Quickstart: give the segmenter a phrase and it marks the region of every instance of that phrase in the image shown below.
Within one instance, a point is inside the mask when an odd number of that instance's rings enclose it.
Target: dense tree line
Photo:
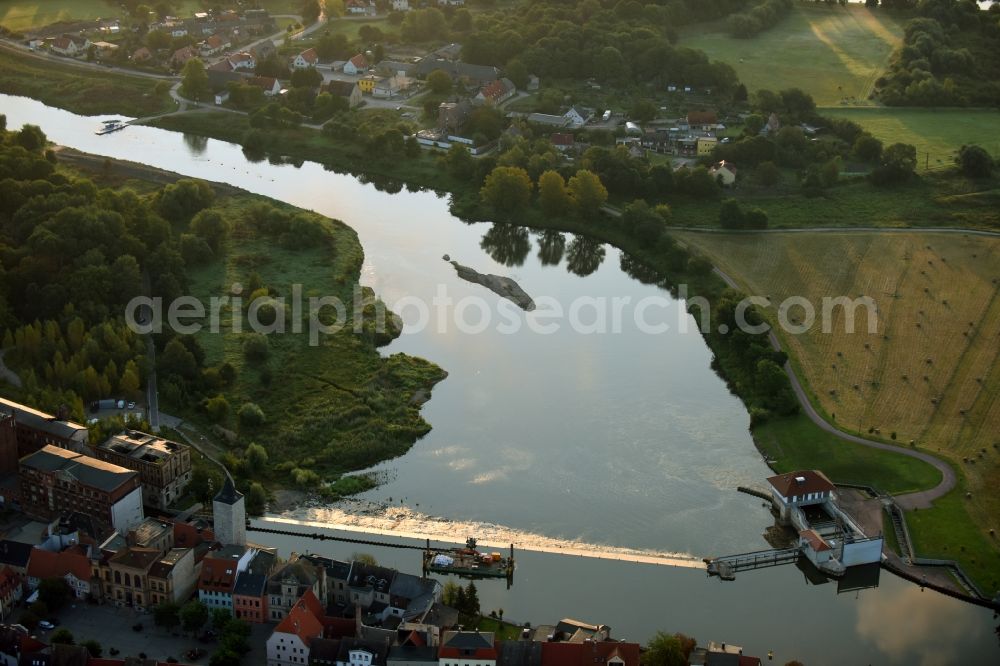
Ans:
[[[492,12],[476,19],[474,31],[463,42],[462,58],[468,62],[526,71],[545,77],[583,79],[593,77],[606,82],[622,84],[683,82],[688,85],[713,87],[723,91],[734,90],[738,84],[734,70],[727,64],[709,61],[703,52],[673,46],[676,27],[689,22],[721,17],[746,5],[744,0],[663,0],[641,4],[633,0],[603,4],[595,0],[569,2],[545,1],[521,3],[516,9]]]
[[[889,70],[877,83],[879,98],[887,105],[910,106],[992,106],[1000,103],[1000,60],[996,56],[1000,46],[1000,5],[995,5],[988,11],[981,11],[975,3],[956,0],[922,0],[917,7],[918,16],[905,25],[903,44],[894,55]]]
[[[733,36],[741,38],[750,38],[776,25],[787,16],[793,5],[792,0],[764,0],[747,11],[731,15],[727,21],[727,27]]]

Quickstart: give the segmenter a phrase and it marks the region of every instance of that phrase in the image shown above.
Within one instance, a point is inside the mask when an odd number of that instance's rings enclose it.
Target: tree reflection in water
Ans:
[[[183,139],[189,150],[192,156],[198,156],[204,153],[207,147],[208,139],[207,137],[185,133],[183,135]]]
[[[620,258],[620,267],[628,276],[644,284],[653,284],[664,286],[667,284],[667,278],[656,269],[624,252],[622,252]]]
[[[484,235],[480,244],[481,248],[485,251],[497,262],[506,266],[522,266],[531,248],[528,229],[510,224],[494,223],[490,229]]]
[[[554,266],[559,264],[562,260],[566,244],[565,236],[561,232],[553,231],[545,231],[538,235],[538,246],[539,244],[538,258],[543,266]]]
[[[570,272],[579,276],[584,277],[593,273],[599,268],[605,257],[604,245],[597,241],[580,236],[576,236],[570,243],[567,252],[567,267]]]

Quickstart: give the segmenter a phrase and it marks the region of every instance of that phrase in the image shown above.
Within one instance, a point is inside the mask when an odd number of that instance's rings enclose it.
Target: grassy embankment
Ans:
[[[140,117],[173,111],[176,105],[168,94],[169,86],[157,93],[157,79],[125,75],[109,71],[52,62],[26,55],[18,56],[0,48],[0,92],[28,97],[84,115],[112,113]]]
[[[827,419],[847,431],[925,450],[946,459],[960,471],[961,485],[928,511],[913,512],[908,518],[918,550],[922,555],[955,558],[990,591],[1000,582],[1000,550],[988,531],[1000,528],[1000,439],[1000,346],[1000,238],[914,231],[885,234],[860,232],[825,234],[702,234],[679,231],[677,235],[700,251],[752,293],[769,296],[773,305],[762,310],[773,325],[777,323],[777,305],[787,297],[804,295],[820,314],[822,297],[870,295],[878,311],[876,332],[868,333],[866,316],[859,312],[854,333],[845,332],[844,313],[838,308],[828,333],[822,332],[820,321],[803,335],[781,334],[782,340],[816,406]],[[896,492],[934,485],[923,474],[913,475],[912,461],[896,456],[890,469],[870,467],[861,450],[845,458],[842,444],[800,419],[765,424],[754,433],[761,448],[785,469],[820,463],[839,480],[869,483]]]

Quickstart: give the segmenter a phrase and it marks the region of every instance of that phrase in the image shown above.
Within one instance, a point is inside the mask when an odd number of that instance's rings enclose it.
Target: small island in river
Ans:
[[[533,311],[535,307],[534,301],[520,286],[517,282],[510,278],[491,274],[483,274],[469,267],[460,264],[456,261],[451,261],[448,255],[444,255],[444,259],[453,265],[459,277],[464,280],[484,286],[500,296],[513,302],[525,311]]]

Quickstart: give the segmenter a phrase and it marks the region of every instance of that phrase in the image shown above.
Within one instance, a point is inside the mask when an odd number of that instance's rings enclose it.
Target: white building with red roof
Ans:
[[[314,67],[318,62],[318,54],[314,48],[310,48],[298,54],[292,61],[292,66],[297,69],[306,69],[310,67]]]
[[[267,642],[267,666],[302,666],[309,663],[310,648],[313,641],[323,637],[324,627],[322,620],[324,614],[322,605],[311,589],[306,591],[277,626]]]
[[[369,64],[365,55],[360,53],[359,53],[346,62],[343,70],[345,74],[352,75],[357,75],[364,74],[369,69]]]

